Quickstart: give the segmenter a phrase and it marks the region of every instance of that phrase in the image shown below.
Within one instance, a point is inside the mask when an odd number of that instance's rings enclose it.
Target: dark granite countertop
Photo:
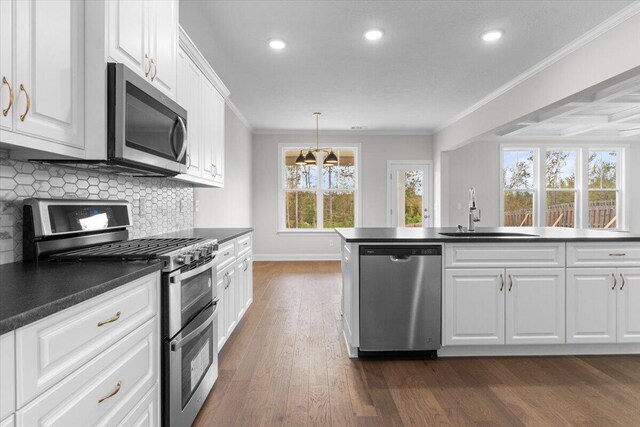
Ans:
[[[253,228],[194,228],[173,232],[152,236],[155,238],[193,238],[195,237],[211,239],[217,239],[219,244],[236,238],[253,231]]]
[[[59,262],[51,261],[38,264],[18,262],[0,265],[0,335],[26,325],[113,289],[161,269],[162,262],[81,262]]]
[[[456,232],[456,227],[436,228],[339,228],[335,230],[346,242],[445,242],[449,243],[456,242],[468,243],[473,242],[537,242],[541,241],[566,242],[614,241],[625,242],[640,242],[640,234],[618,231],[577,229],[542,227],[501,227],[496,228],[476,227],[476,233],[488,232],[493,233],[500,232],[532,234],[534,236],[508,236],[486,237],[477,236],[469,237],[450,237],[439,234],[445,232]]]

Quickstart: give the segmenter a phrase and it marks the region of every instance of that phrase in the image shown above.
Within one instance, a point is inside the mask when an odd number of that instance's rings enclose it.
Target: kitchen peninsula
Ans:
[[[336,230],[341,237],[343,286],[342,297],[343,331],[350,357],[357,357],[361,344],[361,330],[363,291],[363,263],[361,257],[367,254],[366,249],[379,247],[440,248],[442,261],[440,267],[422,274],[426,277],[441,277],[441,345],[438,356],[602,354],[640,354],[640,235],[615,231],[548,228],[477,228],[474,233],[461,232],[455,228],[345,228]],[[389,295],[402,290],[403,278],[389,280],[387,284]],[[403,261],[407,266],[410,255],[390,260]],[[417,290],[416,299],[424,294]]]

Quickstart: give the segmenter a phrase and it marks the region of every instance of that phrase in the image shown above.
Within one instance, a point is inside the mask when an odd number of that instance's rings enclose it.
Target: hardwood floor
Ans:
[[[451,358],[434,361],[407,360],[397,361],[370,361],[352,360],[347,357],[340,327],[340,264],[336,262],[255,262],[254,267],[254,302],[245,317],[220,354],[219,377],[196,422],[195,426],[302,426],[306,425],[341,426],[526,425],[640,426],[640,356]]]

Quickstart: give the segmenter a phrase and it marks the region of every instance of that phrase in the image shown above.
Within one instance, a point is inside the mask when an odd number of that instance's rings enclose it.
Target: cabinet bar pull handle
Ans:
[[[501,281],[500,291],[503,291],[504,287],[504,279],[503,274],[500,274],[500,283]]]
[[[21,83],[19,87],[19,90],[25,93],[26,97],[26,108],[24,113],[19,116],[20,122],[24,122],[25,119],[28,112],[29,112],[31,103],[29,94],[28,93],[24,87],[25,86]]]
[[[13,104],[14,100],[14,96],[12,87],[11,86],[6,77],[7,76],[3,76],[2,81],[3,84],[6,84],[9,90],[9,102],[8,106],[4,109],[2,111],[2,115],[6,117]]]
[[[622,291],[625,285],[625,279],[623,274],[621,272],[620,274],[621,282],[621,286],[619,290]]]
[[[617,280],[614,273],[612,273],[613,283],[612,290],[615,290],[615,288],[617,285]]]
[[[154,69],[154,73],[151,77],[151,81],[153,82],[157,75],[157,65],[153,59],[152,57],[151,60],[150,60],[153,65]]]
[[[118,381],[115,387],[111,392],[104,396],[99,398],[97,402],[100,403],[112,397],[117,394],[120,390],[121,389],[122,381],[120,381],[122,380]]]
[[[120,317],[121,316],[121,312],[119,310],[114,316],[108,319],[98,322],[97,325],[99,327],[103,326],[103,325],[117,321]]]
[[[224,256],[228,256],[230,253],[231,252],[226,252],[222,255]]]
[[[145,77],[148,77],[150,72],[151,72],[152,63],[150,58],[149,58],[148,54],[145,54],[145,58],[148,62],[149,64],[149,68],[147,71],[145,68]]]
[[[243,246],[247,246],[248,245],[248,241],[247,241],[243,243]]]
[[[609,253],[609,256],[612,257],[621,257],[626,256],[626,253]]]
[[[509,287],[508,291],[511,292],[513,284],[513,281],[512,276],[513,275],[509,274]]]

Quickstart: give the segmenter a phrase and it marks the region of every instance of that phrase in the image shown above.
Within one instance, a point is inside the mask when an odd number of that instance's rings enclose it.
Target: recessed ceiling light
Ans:
[[[370,29],[364,33],[365,38],[369,40],[376,40],[381,39],[384,33],[381,29]]]
[[[269,45],[272,49],[276,50],[280,50],[285,48],[286,47],[286,43],[283,41],[278,39],[274,39],[269,41]]]
[[[482,34],[481,37],[484,41],[490,42],[495,41],[499,39],[504,35],[504,31],[502,30],[491,30]]]

